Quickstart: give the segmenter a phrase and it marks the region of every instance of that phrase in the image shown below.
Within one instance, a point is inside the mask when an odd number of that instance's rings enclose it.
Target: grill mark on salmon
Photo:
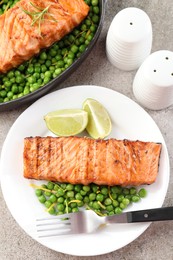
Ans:
[[[30,179],[56,181],[59,182],[66,182],[74,184],[82,184],[87,185],[91,183],[95,183],[99,185],[120,185],[124,186],[133,185],[152,184],[156,180],[158,173],[160,153],[161,153],[161,144],[152,142],[135,141],[110,139],[106,140],[96,140],[85,137],[84,138],[78,137],[28,137],[24,139],[24,150],[23,154],[24,170],[24,177]]]
[[[89,10],[89,6],[82,0],[50,0],[46,1],[36,0],[29,1],[25,0],[21,0],[13,7],[0,16],[0,72],[4,73],[13,68],[18,66],[23,62],[30,59],[30,58],[39,53],[41,49],[49,47],[54,43],[62,38],[80,24],[88,14]],[[39,8],[44,9],[49,6],[48,11],[49,14],[45,14],[41,22],[40,33],[38,29],[38,23],[33,23],[32,17],[23,11],[32,12],[38,11],[33,5]]]

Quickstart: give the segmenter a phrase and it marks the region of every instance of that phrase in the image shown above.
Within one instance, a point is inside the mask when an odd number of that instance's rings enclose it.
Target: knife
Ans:
[[[169,220],[173,220],[173,207],[164,207],[162,208],[158,208],[141,210],[128,212],[123,213],[119,215],[115,215],[106,217],[106,219],[108,222],[109,223],[131,223],[144,222],[163,221]]]

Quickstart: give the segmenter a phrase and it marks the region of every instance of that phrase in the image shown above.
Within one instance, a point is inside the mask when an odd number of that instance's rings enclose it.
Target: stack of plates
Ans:
[[[122,10],[115,16],[111,24],[107,34],[106,45],[106,50],[107,56],[110,62],[115,66],[120,69],[125,70],[133,70],[138,68],[146,58],[150,54],[152,45],[152,27],[151,22],[147,14],[140,9],[131,7]]]
[[[143,63],[138,70],[135,76],[133,84],[133,92],[137,100],[144,106],[150,109],[157,110],[163,109],[173,104],[173,52],[166,50],[161,50],[151,54]]]

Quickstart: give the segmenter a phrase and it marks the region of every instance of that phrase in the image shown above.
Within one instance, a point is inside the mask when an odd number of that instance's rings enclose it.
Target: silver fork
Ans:
[[[150,222],[155,221],[173,220],[173,207],[167,207],[163,208],[150,209],[137,211],[127,212],[117,215],[102,217],[98,216],[94,211],[90,210],[81,211],[77,213],[64,214],[64,215],[48,217],[49,218],[36,219],[36,225],[39,238],[57,236],[64,235],[79,234],[86,233],[90,233],[94,232],[102,227],[107,224],[124,223]]]

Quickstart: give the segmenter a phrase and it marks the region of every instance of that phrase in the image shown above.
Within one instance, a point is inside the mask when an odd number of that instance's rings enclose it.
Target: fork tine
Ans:
[[[70,228],[70,223],[68,223],[68,224],[64,226],[60,226],[51,228],[47,228],[37,229],[38,232],[49,231],[62,230],[62,229],[67,230],[71,229]],[[45,226],[47,226],[46,224]]]
[[[51,237],[64,235],[68,235],[72,234],[70,216],[70,214],[63,214],[63,215],[47,217],[45,218],[40,218],[36,219],[36,224],[38,235],[39,233],[38,238]]]
[[[51,220],[56,219],[54,220],[69,218],[70,216],[70,214],[64,214],[60,215],[54,216],[49,217],[36,219],[36,221],[44,221],[49,220],[47,221]]]
[[[40,220],[36,222],[38,222],[36,225],[37,227],[44,226],[59,225],[66,225],[70,224],[70,220],[69,219],[65,220],[57,219],[61,221],[57,221],[56,219],[56,222],[48,222]]]
[[[39,235],[38,238],[46,238],[50,237],[61,236],[66,235],[64,236],[69,235],[71,235],[75,233],[70,230],[65,232],[56,233],[52,234],[54,233],[49,234]]]

